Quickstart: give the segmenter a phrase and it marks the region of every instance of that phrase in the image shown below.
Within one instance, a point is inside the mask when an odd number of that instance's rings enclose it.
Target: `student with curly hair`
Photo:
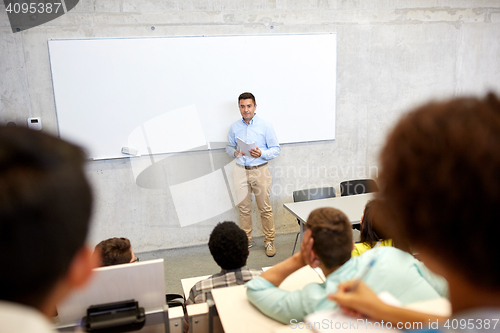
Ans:
[[[227,222],[218,223],[211,233],[208,244],[211,254],[216,262],[221,268],[221,272],[210,277],[195,284],[190,291],[189,296],[185,304],[202,303],[207,301],[207,298],[211,297],[211,291],[212,289],[244,284],[261,273],[260,271],[248,269],[246,264],[249,253],[248,244],[248,239],[245,232],[237,225],[233,222]]]

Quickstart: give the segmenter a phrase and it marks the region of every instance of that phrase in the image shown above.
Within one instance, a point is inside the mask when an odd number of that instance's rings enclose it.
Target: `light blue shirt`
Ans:
[[[228,135],[228,142],[226,148],[226,152],[228,156],[235,158],[234,153],[237,148],[237,137],[248,143],[254,142],[261,151],[261,156],[257,158],[254,158],[250,156],[242,156],[236,159],[236,161],[239,165],[250,166],[257,166],[262,164],[279,156],[280,152],[279,142],[271,124],[266,122],[255,115],[248,125],[242,118],[231,125]]]
[[[447,294],[447,282],[442,278],[432,273],[419,261],[409,254],[392,247],[383,247],[370,250],[359,256],[353,257],[338,269],[329,275],[323,284],[312,283],[307,285],[301,290],[291,292],[278,288],[262,277],[258,277],[246,283],[248,299],[262,312],[272,318],[286,324],[290,324],[290,320],[295,319],[299,322],[304,321],[304,317],[308,314],[323,310],[338,308],[337,304],[327,298],[328,295],[337,291],[339,283],[358,278],[369,265],[372,259],[376,257],[376,261],[363,281],[376,293],[387,291],[403,304],[438,298]]]

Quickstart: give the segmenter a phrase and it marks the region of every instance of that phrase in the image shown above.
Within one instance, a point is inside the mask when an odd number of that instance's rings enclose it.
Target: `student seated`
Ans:
[[[391,203],[391,209],[397,218],[389,227],[398,235],[408,238],[428,267],[448,280],[452,318],[441,320],[440,327],[452,331],[474,332],[479,331],[499,332],[500,326],[500,269],[496,256],[497,245],[493,238],[500,233],[498,214],[500,202],[500,101],[494,94],[489,94],[485,99],[469,98],[458,98],[448,101],[431,103],[424,105],[403,117],[389,136],[381,154],[381,167],[380,179],[383,184],[380,194]],[[418,314],[394,308],[373,300],[369,288],[360,287],[354,292],[347,292],[350,281],[332,298],[348,311],[363,314],[377,320],[414,321]],[[424,319],[422,328],[429,329],[428,321]],[[467,191],[474,191],[468,196]]]
[[[63,300],[72,290],[85,284],[97,263],[92,256],[92,250],[85,245],[91,212],[92,194],[83,169],[85,157],[81,149],[50,135],[24,128],[10,127],[0,127],[0,252],[6,254],[2,259],[2,271],[0,275],[0,332],[33,332],[42,333],[55,332],[50,319],[55,313],[56,305]]]
[[[248,244],[248,239],[245,232],[237,225],[233,222],[223,222],[216,225],[210,236],[208,245],[212,256],[216,262],[221,268],[221,272],[210,277],[195,284],[190,291],[189,297],[186,301],[186,305],[197,303],[202,303],[207,301],[207,297],[211,297],[211,291],[212,289],[244,284],[248,281],[261,274],[260,271],[248,269],[246,264],[249,253]]]
[[[382,235],[382,233],[376,231],[381,227],[380,215],[377,210],[380,205],[379,200],[374,199],[369,201],[366,205],[360,222],[361,226],[360,238],[360,242],[355,244],[354,248],[352,252],[352,256],[358,256],[368,250],[373,248],[379,244],[379,246],[393,246],[392,239],[382,239],[378,234]]]
[[[139,262],[139,258],[134,253],[131,246],[130,240],[122,237],[118,238],[114,237],[103,241],[96,245],[93,255],[99,259],[103,267],[115,265]],[[183,306],[183,310],[185,310],[184,305],[185,300],[183,296],[178,294],[166,294],[166,301],[169,307]]]
[[[411,255],[398,249],[390,247],[381,247],[368,251],[362,256],[350,257],[353,245],[351,225],[345,214],[335,208],[321,208],[313,211],[307,221],[300,253],[295,254],[290,258],[274,266],[246,284],[248,300],[266,315],[283,323],[290,324],[292,320],[303,321],[306,315],[317,311],[336,308],[336,304],[327,299],[328,294],[336,292],[339,283],[358,277],[370,266],[370,270],[366,276],[366,283],[377,292],[388,291],[397,299],[404,304],[419,301],[438,298],[444,294],[446,287],[442,279],[433,275],[417,260]],[[314,268],[319,266],[327,278],[323,284],[312,283],[300,290],[292,292],[283,290],[278,287],[286,277],[307,264]]]
[[[120,237],[122,238],[110,238],[106,240],[102,241],[95,247],[94,254],[100,257],[103,266],[108,266],[121,264],[128,263],[138,262],[139,258],[135,256],[134,252],[132,250],[130,241],[126,238]]]

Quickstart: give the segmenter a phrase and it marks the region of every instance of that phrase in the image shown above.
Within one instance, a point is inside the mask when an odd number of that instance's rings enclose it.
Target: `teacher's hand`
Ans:
[[[234,153],[234,155],[237,159],[238,158],[244,155],[245,154],[240,151],[241,150],[236,149]]]
[[[255,158],[256,158],[260,157],[262,153],[260,149],[257,147],[255,148],[254,148],[249,151],[251,156]]]

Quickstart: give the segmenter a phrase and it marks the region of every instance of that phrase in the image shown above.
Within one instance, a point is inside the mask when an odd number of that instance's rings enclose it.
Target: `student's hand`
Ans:
[[[257,147],[255,148],[254,148],[249,151],[251,156],[254,158],[256,158],[260,157],[262,153],[260,149]]]
[[[237,159],[238,158],[244,155],[244,153],[237,149],[236,149],[234,153],[234,155]]]
[[[340,307],[344,314],[355,317],[364,317],[364,316],[375,319],[378,319],[380,313],[386,304],[381,301],[378,297],[365,283],[361,281],[355,290],[351,292],[351,288],[358,283],[358,280],[352,280],[339,285],[337,293],[328,295],[328,298],[336,302]]]

